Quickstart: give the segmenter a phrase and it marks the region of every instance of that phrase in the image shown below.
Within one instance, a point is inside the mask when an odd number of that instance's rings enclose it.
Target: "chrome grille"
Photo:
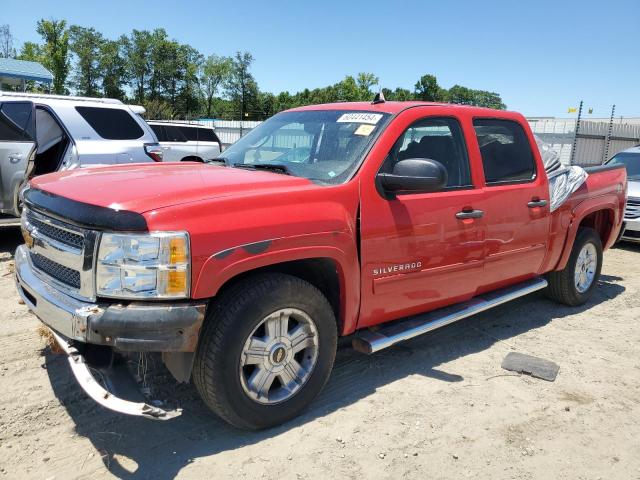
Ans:
[[[54,224],[43,221],[38,218],[30,211],[27,215],[27,221],[34,227],[44,235],[52,239],[67,245],[78,249],[82,249],[84,240],[81,234],[74,233],[66,229],[58,227]]]
[[[36,210],[30,208],[23,211],[22,224],[29,251],[31,263],[36,272],[49,279],[68,294],[82,300],[95,300],[95,283],[93,270],[95,250],[97,243],[98,233],[60,221]]]
[[[634,198],[628,198],[626,207],[625,212],[625,219],[636,219],[640,218],[640,199]]]
[[[31,261],[35,267],[56,280],[76,289],[80,289],[81,285],[80,272],[59,264],[39,254],[31,252]]]

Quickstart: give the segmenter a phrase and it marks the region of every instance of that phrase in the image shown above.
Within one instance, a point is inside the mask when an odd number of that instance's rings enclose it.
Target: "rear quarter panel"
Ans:
[[[602,210],[607,211],[610,219],[610,225],[605,229],[606,233],[603,239],[603,246],[605,250],[611,247],[615,241],[622,225],[626,198],[626,170],[621,168],[590,172],[585,183],[557,210],[552,213],[551,221],[549,250],[544,262],[543,271],[561,270],[565,267],[571,252],[576,235],[582,221],[592,213]]]

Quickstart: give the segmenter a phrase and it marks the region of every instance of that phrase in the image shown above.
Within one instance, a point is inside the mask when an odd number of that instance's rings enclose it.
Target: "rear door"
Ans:
[[[35,107],[32,102],[24,101],[17,101],[13,102],[0,102],[0,212],[18,214],[17,205],[17,193],[25,178],[26,172],[30,157],[34,154],[36,146],[35,125]]]
[[[484,291],[536,275],[541,267],[547,248],[550,220],[548,182],[540,160],[531,148],[536,145],[519,122],[510,119],[482,118],[475,117],[473,123],[484,173],[484,199],[480,207],[486,220],[485,263],[481,286]]]

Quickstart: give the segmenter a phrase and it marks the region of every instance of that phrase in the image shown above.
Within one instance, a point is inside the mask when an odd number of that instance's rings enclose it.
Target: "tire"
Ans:
[[[249,277],[233,286],[210,304],[195,356],[193,375],[194,384],[202,399],[213,412],[232,425],[243,429],[258,430],[278,425],[300,414],[313,400],[328,380],[335,359],[337,340],[337,325],[331,305],[319,290],[307,282],[289,275],[271,273]],[[286,388],[284,383],[285,377],[276,376],[268,396],[257,396],[252,388],[252,377],[263,365],[244,365],[247,345],[257,339],[259,332],[265,333],[263,339],[269,339],[267,324],[286,317],[285,325],[293,325],[292,333],[287,329],[278,330],[284,335],[273,337],[284,340],[296,334],[298,326],[303,325],[312,341],[304,341],[311,346],[304,349],[302,359],[290,347],[284,355],[275,344],[272,350],[264,348],[265,355],[252,357],[267,359],[263,361],[289,365],[289,361],[280,357],[296,359],[296,366],[307,365],[307,376],[290,383],[294,387]],[[281,367],[270,364],[262,372]]]
[[[591,297],[599,279],[602,267],[603,251],[601,240],[597,232],[591,228],[581,227],[578,231],[568,262],[563,270],[547,273],[547,280],[549,284],[546,291],[548,296],[555,301],[571,306],[578,306],[587,302]],[[581,289],[576,277],[576,269],[582,267],[582,262],[578,265],[580,254],[587,248],[591,253],[590,257],[597,262],[593,269],[593,276],[589,284],[583,283]],[[589,278],[586,276],[581,278]]]

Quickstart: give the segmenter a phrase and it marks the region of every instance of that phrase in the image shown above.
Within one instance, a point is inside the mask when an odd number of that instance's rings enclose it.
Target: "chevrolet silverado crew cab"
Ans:
[[[340,103],[297,108],[276,115],[248,133],[213,162],[198,165],[174,163],[101,167],[90,171],[68,171],[37,177],[23,193],[22,227],[26,243],[15,254],[17,288],[26,305],[48,326],[68,356],[72,371],[87,393],[104,406],[125,413],[165,419],[180,413],[154,400],[123,397],[115,388],[119,362],[140,352],[161,352],[164,363],[178,381],[192,381],[207,406],[234,426],[253,429],[275,426],[299,414],[316,396],[330,376],[339,336],[350,336],[357,351],[370,353],[543,288],[551,298],[569,305],[581,305],[590,298],[599,280],[603,251],[615,241],[622,224],[626,190],[626,169],[616,165],[576,171],[555,164],[548,174],[527,123],[521,114],[448,104],[385,102],[379,97],[372,103]]]

